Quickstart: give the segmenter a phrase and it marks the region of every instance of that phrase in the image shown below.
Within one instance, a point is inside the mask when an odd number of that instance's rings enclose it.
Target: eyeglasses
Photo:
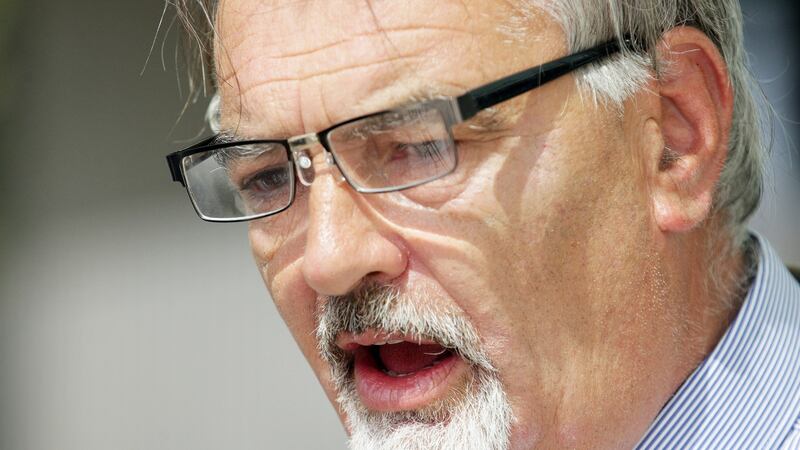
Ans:
[[[460,96],[435,99],[358,117],[334,125],[322,131],[278,140],[229,141],[221,136],[214,136],[183,150],[168,155],[167,160],[173,180],[185,186],[195,210],[202,219],[214,222],[233,222],[257,219],[276,214],[288,209],[295,199],[296,178],[307,187],[313,182],[314,173],[310,149],[318,144],[322,146],[327,162],[336,166],[344,178],[357,192],[370,194],[397,191],[414,187],[444,177],[456,169],[458,157],[451,127],[473,117],[481,111],[534,89],[584,66],[620,51],[620,43],[615,40],[509,76],[474,89]]]

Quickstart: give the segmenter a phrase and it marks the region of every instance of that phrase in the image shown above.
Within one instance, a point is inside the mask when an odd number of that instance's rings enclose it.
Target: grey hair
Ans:
[[[511,426],[515,419],[497,370],[492,364],[487,351],[491,347],[502,347],[503,343],[496,340],[490,344],[482,342],[474,326],[462,310],[451,304],[427,301],[425,291],[411,295],[403,294],[395,286],[367,283],[343,296],[334,296],[321,298],[315,316],[318,347],[321,357],[330,365],[332,381],[338,393],[337,402],[346,413],[351,432],[351,449],[383,450],[449,449],[456,450],[483,449],[490,450],[507,448]],[[362,333],[368,330],[375,330],[409,336],[413,339],[431,339],[469,362],[471,368],[469,382],[462,388],[458,388],[460,400],[434,404],[420,410],[381,413],[368,410],[359,399],[353,376],[353,358],[336,345],[336,338],[343,332]]]
[[[156,34],[156,40],[161,33],[162,29],[166,28],[164,41],[177,21],[185,32],[178,39],[175,57],[175,64],[186,70],[187,89],[188,93],[181,115],[185,112],[190,105],[197,102],[201,96],[208,96],[209,92],[215,92],[216,88],[215,66],[213,61],[215,57],[214,46],[215,29],[214,22],[219,0],[165,0],[164,10]],[[165,28],[165,21],[167,13],[170,8],[174,10],[175,15]],[[213,116],[210,107],[206,117],[213,129],[214,124],[209,121]],[[179,91],[181,87],[181,79],[180,75],[178,79]],[[164,58],[164,51],[162,43],[162,61]],[[155,47],[155,41],[151,50],[151,55]]]
[[[762,142],[762,116],[755,93],[760,91],[750,72],[744,45],[742,12],[738,0],[521,0],[521,9],[540,8],[554,18],[563,28],[570,51],[585,49],[612,38],[622,40],[626,35],[635,36],[638,48],[625,52],[610,63],[594,65],[577,73],[577,81],[596,102],[600,101],[611,107],[621,108],[623,102],[642,89],[647,81],[661,70],[655,49],[663,33],[676,26],[687,25],[700,29],[717,45],[727,65],[730,82],[734,92],[734,108],[727,159],[716,188],[713,212],[722,214],[722,223],[727,226],[734,249],[738,249],[748,238],[746,223],[759,204],[763,189],[763,171],[768,149]],[[194,58],[188,58],[190,72],[202,75],[202,88],[213,83],[214,18],[218,0],[167,0],[177,9],[177,16],[187,32],[185,36],[192,45]]]

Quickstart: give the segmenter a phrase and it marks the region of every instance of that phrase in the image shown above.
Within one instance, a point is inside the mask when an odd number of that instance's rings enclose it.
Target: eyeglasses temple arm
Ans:
[[[620,51],[619,40],[613,40],[587,50],[529,69],[517,73],[474,89],[456,98],[460,111],[462,120],[468,120],[482,110],[500,103],[527,92],[588,64],[604,58]],[[624,42],[626,46],[630,46],[630,39],[626,38]]]
[[[185,185],[184,180],[180,168],[180,156],[177,152],[166,156],[167,161],[170,171],[173,182],[180,182],[184,187]]]
[[[173,182],[179,182],[185,187],[185,181],[181,169],[181,161],[185,155],[185,154],[209,145],[218,139],[218,135],[214,135],[214,136],[207,138],[200,142],[180,151],[172,153],[166,156],[166,158],[170,171]]]

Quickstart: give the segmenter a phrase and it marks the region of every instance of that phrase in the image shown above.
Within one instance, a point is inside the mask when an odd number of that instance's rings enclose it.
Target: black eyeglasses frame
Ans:
[[[430,103],[442,112],[448,127],[448,133],[453,125],[469,120],[480,112],[486,109],[530,91],[594,62],[604,59],[620,51],[623,45],[627,48],[633,48],[633,41],[627,37],[621,42],[615,39],[599,45],[502,78],[473,89],[457,97],[443,98],[421,103]],[[314,138],[333,157],[334,163],[338,164],[335,152],[331,151],[327,136],[335,129],[353,122],[396,111],[400,107],[367,114],[336,123],[321,131],[286,139],[252,140],[229,142],[217,142],[218,135],[207,138],[185,149],[171,153],[166,158],[173,181],[187,187],[181,162],[185,157],[198,153],[234,146],[261,144],[281,145],[287,153],[287,159],[295,165],[292,149],[292,142],[300,138]],[[198,215],[205,220],[215,222],[239,222],[257,219],[276,214],[289,208],[294,201],[295,189],[292,185],[289,203],[285,207],[279,210],[248,217],[231,219],[208,218],[200,211],[189,193],[190,199]],[[426,180],[397,188],[375,189],[361,189],[342,172],[343,176],[353,188],[362,193],[376,193],[396,191],[417,186],[433,180]],[[454,114],[445,110],[441,106],[448,103],[452,105]],[[437,178],[448,174],[444,173]]]

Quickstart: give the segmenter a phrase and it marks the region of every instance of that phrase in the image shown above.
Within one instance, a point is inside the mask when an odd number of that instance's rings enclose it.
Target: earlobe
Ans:
[[[656,131],[651,129],[646,132],[660,134],[663,142],[657,143],[651,141],[650,145],[661,144],[657,150],[649,152],[652,164],[652,197],[654,217],[661,231],[667,233],[679,233],[691,230],[708,218],[712,208],[714,191],[727,155],[728,137],[732,114],[732,93],[724,60],[711,40],[699,30],[688,27],[679,27],[665,33],[659,49],[660,57],[667,69],[658,83],[660,98],[660,116]]]

